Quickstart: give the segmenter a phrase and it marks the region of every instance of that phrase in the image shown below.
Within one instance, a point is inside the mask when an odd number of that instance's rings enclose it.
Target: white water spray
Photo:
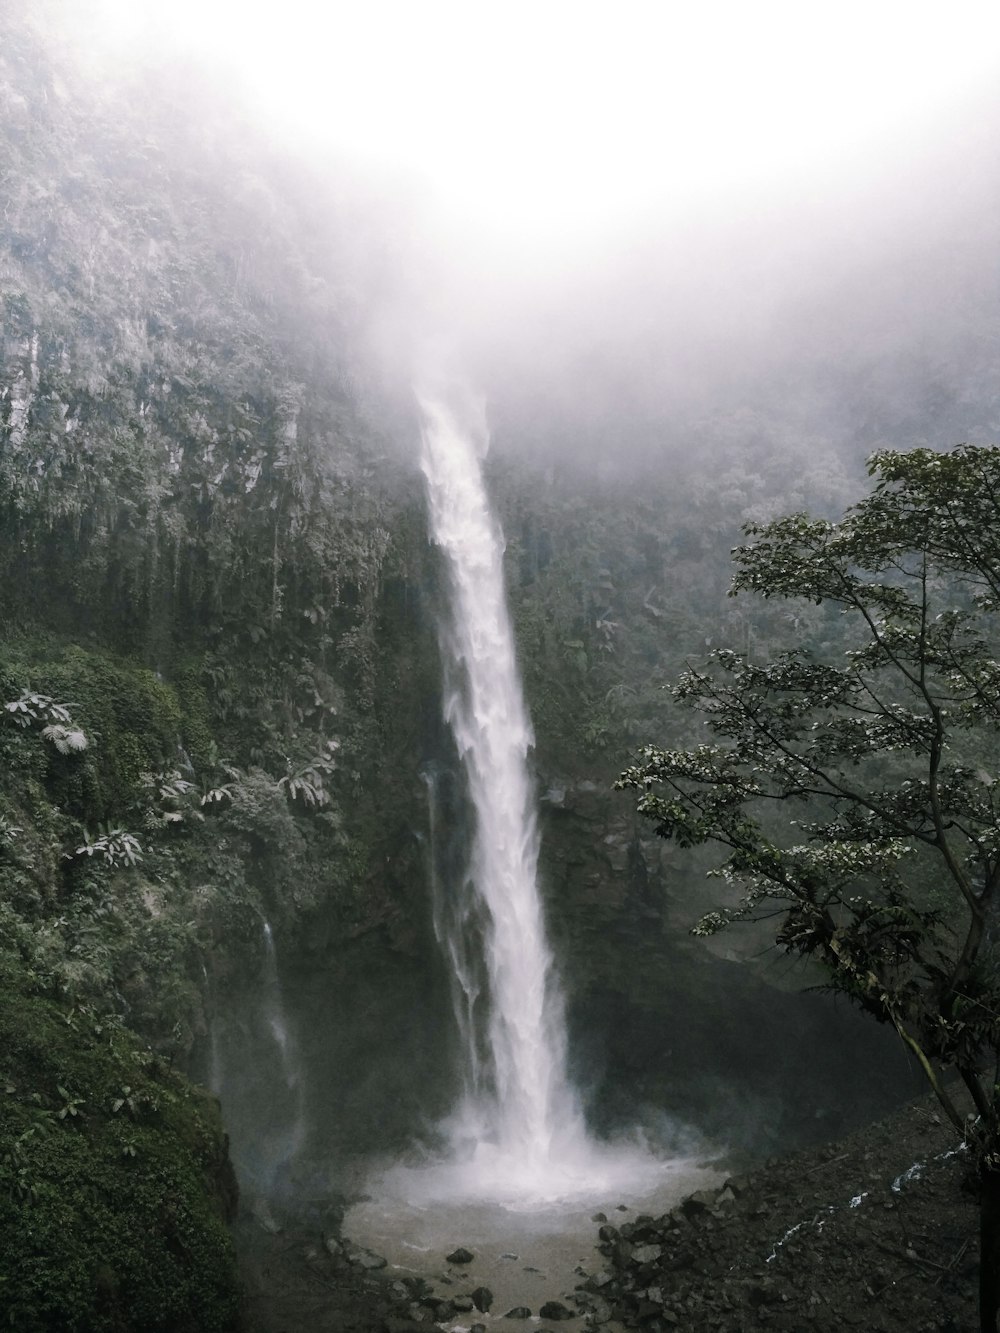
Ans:
[[[430,855],[435,927],[450,966],[455,1017],[464,1058],[464,1096],[448,1124],[450,1151],[446,1158],[394,1164],[368,1181],[369,1202],[351,1209],[345,1229],[384,1254],[398,1253],[403,1264],[416,1236],[439,1249],[449,1228],[498,1258],[511,1246],[511,1213],[523,1215],[519,1234],[533,1245],[577,1226],[590,1235],[589,1208],[611,1206],[623,1197],[646,1200],[656,1213],[705,1179],[690,1156],[655,1157],[638,1134],[614,1145],[591,1140],[568,1076],[565,1010],[546,937],[537,880],[539,837],[527,757],[533,739],[520,685],[504,591],[502,535],[490,512],[479,463],[488,439],[482,412],[457,414],[438,401],[423,399],[422,465],[428,488],[431,540],[441,549],[447,574],[449,608],[440,632],[445,672],[445,712],[461,757],[474,810],[472,847],[465,873],[456,872],[454,852],[438,814],[447,809],[436,773],[426,774],[430,807]],[[578,1209],[570,1223],[565,1205]]]
[[[587,1141],[582,1117],[567,1077],[564,1007],[546,938],[537,880],[539,841],[527,757],[533,738],[518,677],[512,631],[505,603],[502,537],[488,507],[479,461],[488,441],[484,421],[460,421],[442,404],[425,399],[422,462],[429,498],[431,536],[446,560],[450,610],[441,634],[445,669],[445,712],[464,766],[475,813],[475,827],[467,881],[445,907],[438,887],[436,923],[453,968],[456,984],[456,1014],[465,1047],[466,1093],[455,1123],[455,1137],[471,1139],[479,1156],[493,1155],[500,1177],[514,1169],[518,1178],[534,1182],[578,1159]],[[488,997],[480,997],[481,978],[469,963],[470,930],[482,929]]]

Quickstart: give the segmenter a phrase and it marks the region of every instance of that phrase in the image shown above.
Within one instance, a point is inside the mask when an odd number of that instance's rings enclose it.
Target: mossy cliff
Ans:
[[[22,5],[0,16],[0,141],[5,204],[0,222],[0,995],[5,1096],[0,1104],[0,1305],[16,1329],[201,1330],[228,1328],[237,1315],[236,1281],[224,1221],[235,1197],[216,1107],[177,1072],[205,1070],[210,1005],[262,968],[261,919],[287,940],[345,936],[411,918],[413,777],[397,762],[429,723],[434,643],[420,597],[427,548],[409,471],[390,446],[398,408],[368,387],[362,353],[371,282],[333,188],[288,171],[238,132],[230,111],[204,89],[202,106],[179,115],[170,84],[151,82],[136,100],[94,89],[42,34],[47,11]]]
[[[235,1209],[236,1189],[216,1102],[170,1069],[118,1023],[47,997],[30,971],[4,960],[0,967],[3,1003],[0,1007],[0,1252],[4,1255],[0,1291],[7,1326],[25,1333],[115,1333],[140,1329],[155,1333],[221,1333],[238,1325],[239,1302],[232,1246],[226,1223]]]

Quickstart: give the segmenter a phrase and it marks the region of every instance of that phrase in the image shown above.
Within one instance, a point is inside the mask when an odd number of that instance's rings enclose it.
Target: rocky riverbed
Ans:
[[[836,1143],[803,1151],[694,1193],[658,1217],[613,1207],[593,1219],[593,1244],[555,1298],[538,1299],[534,1275],[523,1273],[523,1297],[498,1301],[477,1275],[476,1255],[464,1260],[457,1244],[433,1260],[425,1278],[392,1270],[381,1257],[338,1236],[335,1215],[296,1221],[245,1216],[238,1237],[248,1283],[248,1327],[252,1333],[427,1333],[430,1328],[501,1330],[637,1329],[660,1333],[673,1329],[725,1333],[764,1328],[832,1333],[855,1327],[869,1333],[975,1333],[977,1216],[975,1198],[963,1189],[964,1153],[932,1102],[921,1101]]]

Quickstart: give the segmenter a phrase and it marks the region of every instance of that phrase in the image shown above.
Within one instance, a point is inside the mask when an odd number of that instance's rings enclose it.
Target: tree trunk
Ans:
[[[979,1288],[981,1333],[1000,1333],[1000,1171],[994,1171],[984,1168],[980,1178],[980,1284]]]

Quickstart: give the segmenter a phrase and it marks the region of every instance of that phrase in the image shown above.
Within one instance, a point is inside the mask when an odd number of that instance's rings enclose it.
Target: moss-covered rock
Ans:
[[[233,1329],[238,1327],[239,1297],[228,1222],[237,1194],[216,1103],[143,1048],[118,1025],[100,1022],[85,1010],[69,1013],[35,991],[25,973],[7,959],[0,961],[0,1298],[9,1326],[24,1333],[57,1329],[70,1333],[178,1333]]]

